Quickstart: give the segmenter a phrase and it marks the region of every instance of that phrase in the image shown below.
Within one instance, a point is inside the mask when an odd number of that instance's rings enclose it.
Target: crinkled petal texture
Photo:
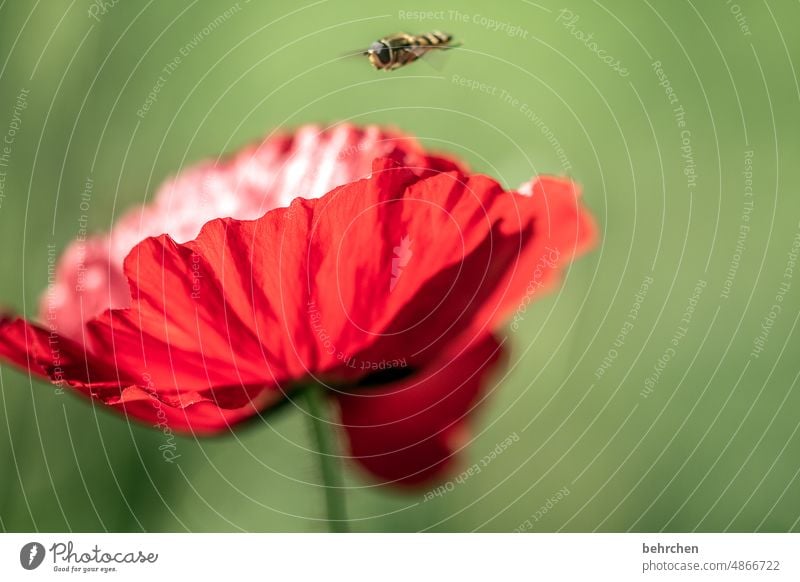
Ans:
[[[343,124],[330,128],[311,125],[302,126],[292,133],[271,135],[261,142],[246,148],[227,159],[205,162],[189,168],[161,186],[150,204],[127,211],[108,235],[100,235],[72,243],[59,260],[54,284],[41,301],[41,318],[48,321],[59,333],[80,340],[84,323],[107,308],[128,307],[130,298],[123,270],[123,260],[134,246],[146,237],[168,234],[176,241],[184,242],[195,238],[205,223],[216,218],[256,219],[271,209],[287,205],[297,196],[315,199],[336,187],[367,176],[376,157],[388,157],[406,166],[420,170],[457,168],[457,162],[444,157],[427,153],[414,138],[398,131],[377,126],[358,127],[351,124]]]
[[[311,382],[322,382],[335,389],[352,455],[375,475],[388,482],[415,484],[445,470],[463,441],[464,421],[485,396],[488,374],[503,353],[492,331],[554,281],[560,268],[591,242],[596,231],[571,182],[549,178],[536,179],[518,192],[507,192],[486,176],[465,174],[453,164],[432,162],[410,168],[390,157],[374,160],[370,177],[348,183],[317,199],[295,198],[288,207],[275,208],[257,220],[217,219],[205,224],[195,239],[180,244],[168,234],[146,239],[134,247],[123,263],[130,294],[129,307],[104,311],[81,328],[80,342],[18,319],[0,320],[0,355],[142,420],[200,434],[220,431],[278,402],[293,389]]]

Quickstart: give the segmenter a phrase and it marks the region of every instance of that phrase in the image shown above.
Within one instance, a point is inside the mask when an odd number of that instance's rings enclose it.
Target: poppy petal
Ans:
[[[372,177],[340,187],[319,200],[296,199],[289,208],[279,208],[254,221],[219,219],[208,223],[195,240],[180,245],[168,236],[146,239],[126,259],[125,268],[134,301],[131,309],[111,310],[87,325],[93,344],[114,347],[117,366],[131,370],[147,368],[158,390],[201,391],[237,382],[243,385],[273,385],[277,391],[312,374],[348,379],[364,376],[356,361],[405,360],[421,366],[461,335],[492,330],[518,305],[533,274],[526,268],[545,257],[543,281],[549,281],[566,257],[574,254],[576,236],[591,237],[590,228],[581,226],[582,211],[574,196],[537,188],[532,197],[506,192],[490,178],[448,172],[424,177],[387,159],[375,161]],[[405,236],[419,245],[414,263],[407,264],[394,285],[393,255]],[[547,253],[564,247],[559,260],[550,260]]]
[[[208,434],[221,431],[256,414],[280,399],[262,386],[247,388],[239,386],[217,387],[216,391],[204,393],[169,393],[155,391],[150,378],[146,373],[135,379],[112,363],[85,350],[75,341],[17,318],[0,318],[0,356],[40,377],[48,379],[58,386],[66,385],[80,393],[129,416],[155,426],[163,425],[175,430],[200,434]]]
[[[327,128],[316,125],[301,126],[291,133],[277,133],[226,158],[201,163],[184,170],[159,188],[152,202],[126,212],[109,233],[73,242],[64,253],[57,264],[54,284],[40,301],[41,319],[50,321],[59,333],[80,340],[84,323],[106,309],[126,307],[130,301],[123,271],[123,261],[132,248],[147,237],[167,234],[180,243],[196,238],[203,224],[215,218],[228,217],[244,220],[256,219],[271,209],[288,205],[295,197],[316,198],[338,186],[368,176],[373,158],[385,156],[420,172],[463,169],[464,165],[454,159],[427,153],[414,138],[396,130],[373,126],[359,127],[346,123]]]
[[[464,342],[410,377],[390,385],[337,394],[343,428],[347,437],[350,453],[364,468],[384,482],[396,484],[414,485],[430,480],[450,469],[456,452],[466,444],[466,421],[483,399],[487,377],[504,356],[502,344],[490,333],[468,342]]]
[[[320,356],[313,368],[347,374],[343,361],[434,357],[443,346],[469,329],[475,333],[492,330],[507,319],[532,288],[538,293],[550,287],[562,266],[588,247],[595,235],[594,226],[578,199],[575,187],[570,181],[547,178],[533,182],[531,196],[505,191],[494,181],[484,176],[448,172],[421,178],[387,160],[376,160],[371,179],[353,183],[314,203],[314,221],[309,247],[309,289]],[[335,345],[327,346],[327,338],[336,338]]]

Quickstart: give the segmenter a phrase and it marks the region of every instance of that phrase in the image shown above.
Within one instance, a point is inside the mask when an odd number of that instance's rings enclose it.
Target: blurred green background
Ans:
[[[160,181],[190,163],[235,149],[279,126],[346,120],[395,125],[514,187],[535,173],[566,174],[579,181],[603,232],[600,246],[570,268],[563,286],[529,310],[518,333],[508,332],[514,349],[511,367],[478,419],[465,467],[478,461],[511,434],[519,439],[482,471],[435,498],[376,488],[351,466],[346,473],[353,529],[361,531],[629,531],[800,531],[800,393],[797,355],[800,272],[789,256],[800,232],[800,89],[797,74],[799,4],[787,2],[551,2],[454,0],[450,2],[210,2],[37,2],[0,1],[0,134],[9,129],[20,91],[28,91],[7,167],[0,203],[0,304],[33,317],[47,281],[48,244],[62,250],[79,231],[80,195],[88,176],[94,180],[89,227],[104,232],[124,209],[148,199]],[[179,440],[179,463],[162,461],[162,433],[129,422],[4,366],[0,367],[0,528],[4,530],[85,531],[322,531],[324,510],[314,460],[301,450],[311,441],[298,413],[278,413],[265,425],[213,440]],[[465,42],[462,50],[388,74],[338,56],[397,30],[420,32],[444,29]],[[201,30],[233,6],[232,14],[183,58],[143,120],[136,114],[164,68]],[[627,317],[651,277],[636,319]],[[460,79],[486,84],[483,90],[463,86]],[[689,322],[681,322],[691,302],[697,304]],[[783,288],[780,314],[769,316]],[[408,12],[441,11],[421,19]],[[764,349],[752,353],[760,335]]]

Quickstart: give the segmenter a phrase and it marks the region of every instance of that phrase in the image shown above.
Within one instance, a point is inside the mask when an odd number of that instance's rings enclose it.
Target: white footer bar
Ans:
[[[800,534],[360,534],[338,535],[314,534],[4,534],[0,536],[0,580],[159,580],[172,576],[197,577],[202,581],[217,576],[242,576],[241,580],[313,580],[357,582],[420,582],[424,580],[460,581],[531,580],[660,580],[760,580],[769,581],[800,580]]]

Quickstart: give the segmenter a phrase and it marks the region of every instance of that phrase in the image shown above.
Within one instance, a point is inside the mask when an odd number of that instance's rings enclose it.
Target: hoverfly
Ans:
[[[360,54],[368,57],[370,62],[375,69],[391,71],[408,64],[422,57],[431,50],[450,49],[455,48],[460,45],[452,42],[453,36],[445,32],[436,31],[424,34],[416,35],[401,32],[386,36],[376,41],[365,51]]]

